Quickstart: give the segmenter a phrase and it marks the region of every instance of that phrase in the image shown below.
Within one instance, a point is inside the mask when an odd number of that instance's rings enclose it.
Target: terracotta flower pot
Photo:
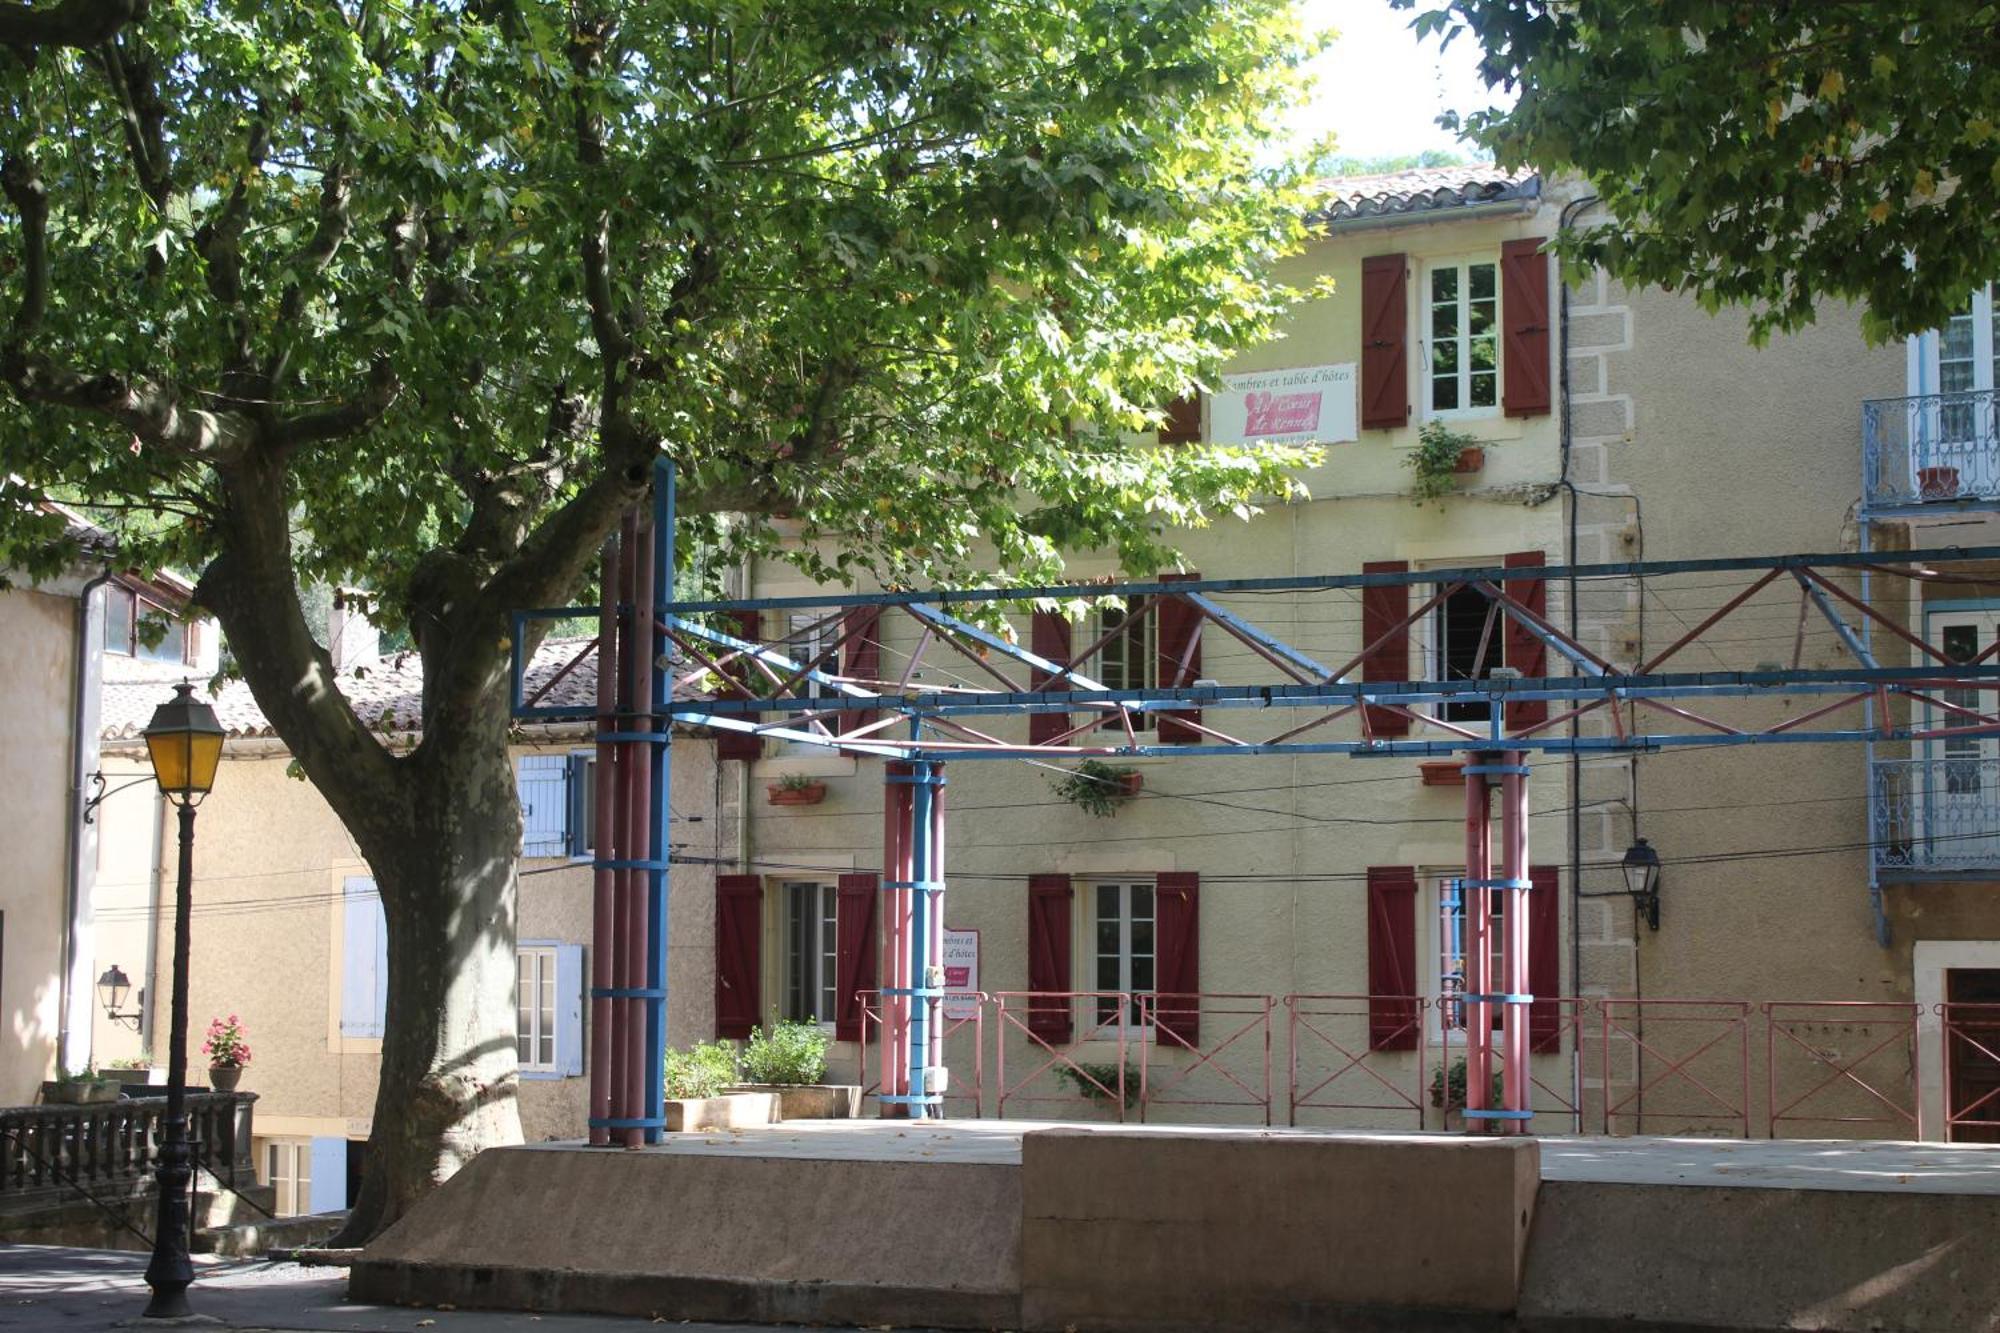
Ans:
[[[1928,466],[1917,469],[1919,496],[1922,501],[1949,500],[1957,498],[1960,493],[1960,474],[1958,468],[1951,466]]]
[[[1139,794],[1143,787],[1143,774],[1136,771],[1120,774],[1119,781],[1121,793],[1124,797],[1130,798]]]
[[[236,1091],[243,1072],[242,1066],[212,1066],[209,1071],[210,1088],[215,1092],[228,1093]]]
[[[1485,451],[1483,446],[1468,446],[1460,451],[1453,468],[1454,474],[1461,475],[1476,473],[1482,470],[1485,462]]]
[[[776,806],[813,806],[824,800],[827,788],[825,783],[816,781],[799,785],[787,786],[779,784],[770,784],[767,788],[769,804]]]

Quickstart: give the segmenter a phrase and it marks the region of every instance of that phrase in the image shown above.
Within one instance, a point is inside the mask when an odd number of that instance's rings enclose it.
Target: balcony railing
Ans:
[[[1971,501],[2000,502],[2000,401],[1991,390],[1870,400],[1863,403],[1863,492],[1865,504],[1872,510]]]
[[[1871,836],[1876,866],[1884,872],[1988,875],[2000,871],[2000,760],[1974,757],[1935,757],[1918,759],[1879,759],[1874,762],[1871,783]]]
[[[166,1098],[147,1097],[84,1105],[52,1105],[0,1108],[0,1215],[87,1193],[102,1200],[148,1187],[156,1169]],[[248,1186],[256,1180],[251,1150],[253,1093],[190,1093],[186,1099],[193,1167],[229,1186]]]

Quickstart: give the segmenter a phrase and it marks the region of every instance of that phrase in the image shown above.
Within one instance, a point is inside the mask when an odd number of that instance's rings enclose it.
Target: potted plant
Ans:
[[[775,1097],[768,1093],[730,1093],[728,1089],[738,1077],[738,1055],[734,1046],[719,1041],[697,1043],[686,1051],[670,1049],[664,1053],[664,1083],[666,1127],[669,1132],[754,1127],[769,1124],[773,1118]]]
[[[787,774],[767,786],[769,803],[774,806],[804,806],[815,805],[823,801],[827,790],[825,782],[800,774]]]
[[[62,1105],[87,1105],[117,1101],[122,1093],[122,1085],[115,1079],[100,1074],[87,1065],[82,1071],[71,1071],[59,1066],[56,1079],[42,1083],[43,1103]]]
[[[1456,476],[1478,471],[1484,464],[1484,447],[1475,436],[1452,428],[1441,419],[1424,423],[1418,433],[1418,444],[1403,461],[1414,473],[1412,496],[1417,504],[1440,501],[1454,490]]]
[[[1054,793],[1095,817],[1110,817],[1143,788],[1143,776],[1138,770],[1086,758],[1077,768],[1051,784]]]
[[[1077,1062],[1059,1065],[1055,1071],[1058,1084],[1067,1084],[1088,1101],[1107,1104],[1121,1096],[1125,1109],[1130,1110],[1140,1099],[1141,1081],[1138,1069],[1129,1062],[1124,1066],[1122,1088],[1120,1082],[1120,1068],[1117,1063]]]
[[[774,1120],[858,1118],[862,1091],[858,1084],[836,1085],[827,1084],[829,1034],[815,1021],[776,1020],[753,1031],[741,1053],[739,1062],[746,1090],[770,1093],[776,1098]]]
[[[1467,1063],[1462,1056],[1452,1062],[1448,1068],[1441,1066],[1433,1071],[1430,1090],[1431,1105],[1444,1111],[1445,1128],[1450,1131],[1463,1129],[1463,1112],[1466,1105]],[[1488,1106],[1497,1106],[1502,1101],[1504,1084],[1502,1071],[1495,1069],[1492,1073]]]
[[[133,1056],[114,1060],[107,1067],[105,1075],[117,1081],[128,1095],[141,1095],[148,1091],[159,1089],[164,1082],[165,1070],[153,1068],[149,1058],[144,1056]]]
[[[243,1069],[252,1058],[239,1016],[232,1014],[225,1018],[213,1018],[201,1046],[210,1059],[210,1086],[214,1091],[228,1093],[236,1090]]]
[[[1917,469],[1919,498],[1924,501],[1931,501],[1956,499],[1960,492],[1960,470],[1954,466],[1924,466]]]
[[[1463,761],[1458,759],[1420,761],[1419,766],[1421,786],[1462,786],[1464,782]]]

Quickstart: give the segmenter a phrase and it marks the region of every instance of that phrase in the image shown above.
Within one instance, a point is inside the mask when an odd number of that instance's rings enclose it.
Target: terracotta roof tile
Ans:
[[[1490,163],[1465,166],[1413,169],[1400,172],[1333,178],[1318,183],[1324,200],[1312,215],[1316,221],[1337,222],[1373,216],[1390,216],[1540,197],[1541,177],[1532,170],[1506,171]]]

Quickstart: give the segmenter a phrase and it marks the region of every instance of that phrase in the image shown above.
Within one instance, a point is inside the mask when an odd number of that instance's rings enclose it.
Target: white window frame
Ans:
[[[1088,662],[1078,664],[1084,673],[1110,689],[1151,689],[1157,687],[1159,675],[1159,625],[1157,610],[1143,614],[1137,630],[1107,644]],[[1123,621],[1106,622],[1105,616],[1126,617],[1132,610],[1132,599],[1123,607],[1101,606],[1093,610],[1087,622],[1089,637],[1083,641],[1085,646],[1096,643]],[[1156,729],[1158,715],[1150,711],[1138,711],[1131,714],[1134,731],[1146,731]],[[1115,648],[1122,654],[1118,662],[1117,681],[1107,679],[1107,657]],[[1130,654],[1135,651],[1140,654],[1138,682],[1130,681]],[[1114,711],[1101,726],[1122,729],[1123,723]]]
[[[516,981],[516,1039],[518,1066],[523,1073],[557,1074],[563,1069],[558,1010],[561,1000],[558,990],[558,948],[552,945],[524,945],[517,948]],[[533,985],[536,992],[533,1003],[523,1005],[522,990],[524,983]],[[530,1056],[520,1057],[521,1043],[525,1038]],[[524,1019],[528,1027],[528,1032],[521,1031]],[[547,1060],[540,1058],[545,1049]]]
[[[1419,397],[1423,420],[1474,420],[1500,417],[1504,407],[1504,318],[1500,257],[1497,252],[1479,252],[1426,260],[1420,266],[1417,296],[1418,372],[1423,383]],[[1457,302],[1460,332],[1453,338],[1463,353],[1456,373],[1460,406],[1442,409],[1433,405],[1433,379],[1432,290],[1434,274],[1455,268],[1461,275]],[[1471,396],[1472,374],[1470,352],[1471,269],[1482,264],[1493,269],[1494,402],[1489,406],[1467,406]]]
[[[310,1213],[312,1144],[309,1139],[259,1137],[261,1149],[255,1162],[261,1182],[275,1191],[275,1216],[294,1216]],[[281,1163],[286,1169],[281,1172]]]
[[[1093,991],[1122,991],[1134,994],[1156,994],[1159,962],[1159,897],[1156,877],[1144,875],[1089,876],[1083,904],[1085,942]],[[1114,891],[1117,901],[1118,941],[1115,959],[1116,985],[1106,984],[1103,965],[1108,956],[1100,947],[1101,900],[1105,889]],[[1135,987],[1133,981],[1134,964],[1139,955],[1133,948],[1134,924],[1141,919],[1151,927],[1151,949],[1144,955],[1150,966],[1151,978],[1147,985]],[[1116,1032],[1115,1015],[1104,1012],[1105,1000],[1091,1000],[1085,1029],[1100,1038]],[[1141,1021],[1141,1010],[1136,999],[1124,1019],[1128,1039],[1150,1034],[1150,1025]],[[1150,915],[1140,918],[1133,911],[1134,890],[1145,888],[1150,902]]]
[[[1990,284],[1972,294],[1968,314],[1972,322],[1973,344],[1973,392],[1994,390],[2000,375],[2000,367],[1995,366],[1996,346],[1996,291],[2000,284]],[[1912,395],[1942,394],[1942,355],[1943,329],[1935,329],[1910,339],[1908,392]]]
[[[778,939],[779,943],[781,1015],[789,1021],[810,1021],[831,1032],[838,1009],[838,886],[818,879],[781,879],[778,896]],[[794,906],[800,898],[810,895],[811,903],[808,912],[813,941],[801,941]],[[795,989],[812,998],[810,1004],[795,1004]],[[809,974],[801,980],[796,974],[803,965]]]
[[[1429,1026],[1429,1043],[1453,1048],[1465,1044],[1464,1007],[1451,1004],[1445,997],[1461,990],[1464,943],[1464,916],[1462,907],[1454,903],[1454,884],[1465,876],[1462,868],[1435,868],[1420,872],[1428,890],[1430,930],[1429,971],[1430,993],[1438,997]],[[1498,967],[1500,939],[1497,933],[1490,945]],[[1505,895],[1500,898],[1504,909]]]

